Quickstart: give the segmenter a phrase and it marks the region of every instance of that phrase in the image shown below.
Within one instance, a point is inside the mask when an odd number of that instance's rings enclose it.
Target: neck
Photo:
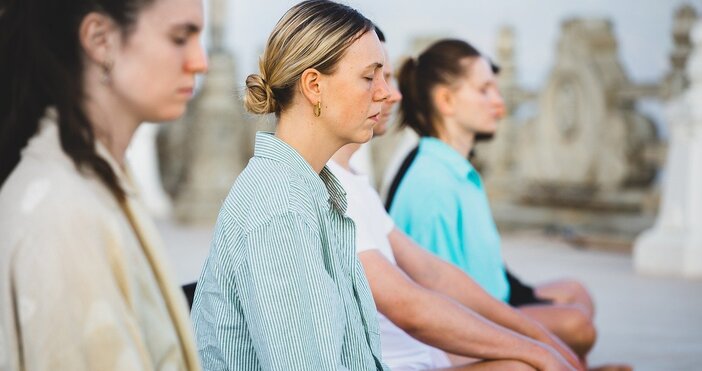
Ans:
[[[95,139],[105,146],[108,151],[118,164],[123,167],[126,151],[132,137],[142,120],[130,115],[130,110],[126,109],[112,93],[110,87],[93,78],[86,76],[86,88],[84,91],[88,92],[83,105],[85,112],[94,133]]]
[[[462,157],[467,158],[474,145],[475,133],[460,128],[456,125],[451,125],[450,123],[447,125],[441,125],[437,138],[446,143],[459,153]]]
[[[350,160],[352,156],[362,145],[358,143],[351,143],[342,147],[332,156],[332,160],[336,162],[339,165],[347,170],[351,170],[350,164]]]
[[[316,118],[297,111],[293,105],[288,112],[282,112],[276,128],[275,135],[296,150],[310,165],[316,173],[320,173],[323,168],[335,152],[345,144],[325,130],[324,126],[315,120]]]

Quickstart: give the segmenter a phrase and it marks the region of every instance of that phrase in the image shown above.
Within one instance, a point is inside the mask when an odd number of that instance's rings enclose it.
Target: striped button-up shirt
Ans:
[[[346,206],[345,191],[326,166],[319,175],[290,145],[267,133],[257,133],[254,156],[237,180],[220,211],[210,252],[199,281],[192,313],[200,356],[206,370],[364,370],[387,369],[381,362],[376,309],[362,268],[355,255],[354,224],[345,214]]]

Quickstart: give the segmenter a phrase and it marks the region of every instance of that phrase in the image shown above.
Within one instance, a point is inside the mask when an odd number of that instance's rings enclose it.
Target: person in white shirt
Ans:
[[[584,369],[576,355],[556,337],[541,326],[507,305],[493,298],[461,270],[423,250],[396,228],[366,176],[355,172],[349,165],[350,158],[360,145],[353,144],[340,148],[328,165],[346,190],[348,202],[347,215],[355,222],[357,252],[364,268],[378,309],[383,359],[394,370],[418,370],[455,366],[459,369],[552,370]],[[391,97],[386,100],[381,117],[374,130],[375,136],[384,133],[393,105],[402,98],[394,86]],[[393,74],[392,66],[386,52],[384,71],[386,80],[391,81]],[[454,357],[453,366],[445,352],[469,358]],[[382,32],[376,30],[383,42]]]

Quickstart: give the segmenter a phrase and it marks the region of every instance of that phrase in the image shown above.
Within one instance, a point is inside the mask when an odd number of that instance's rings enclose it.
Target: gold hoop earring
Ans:
[[[314,116],[316,117],[320,117],[321,113],[321,101],[318,101],[316,105],[314,107]]]

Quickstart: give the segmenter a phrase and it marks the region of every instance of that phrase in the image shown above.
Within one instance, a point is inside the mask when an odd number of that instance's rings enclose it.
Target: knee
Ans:
[[[569,343],[576,349],[578,354],[585,354],[590,350],[596,341],[597,333],[594,324],[587,314],[578,309],[573,309],[571,314],[569,314],[565,324],[566,330],[570,335],[571,340]]]
[[[578,304],[584,306],[584,309],[589,312],[590,318],[594,312],[594,303],[591,294],[583,284],[575,280],[565,280],[560,283],[564,293],[565,293],[565,303],[570,304]]]
[[[570,292],[585,292],[587,291],[584,285],[582,284],[578,281],[571,279],[566,279],[564,283]]]
[[[561,284],[564,289],[569,295],[571,298],[584,297],[591,298],[590,293],[584,285],[578,281],[570,279],[566,279],[561,282]]]

